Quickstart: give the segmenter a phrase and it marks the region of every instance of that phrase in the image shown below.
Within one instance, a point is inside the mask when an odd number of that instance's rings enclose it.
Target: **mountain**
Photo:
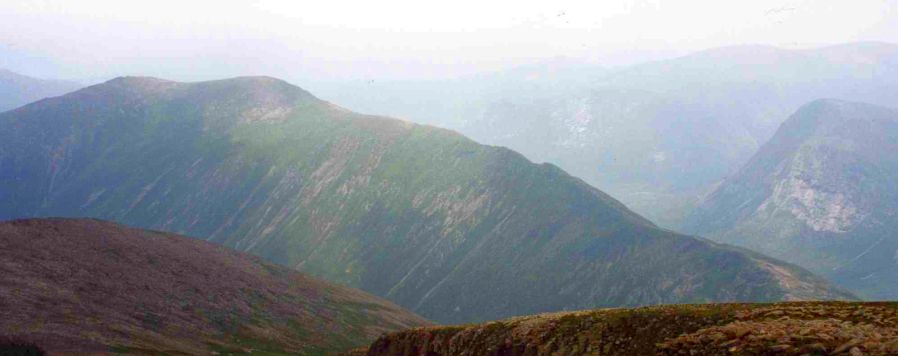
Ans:
[[[689,103],[644,90],[611,88],[593,90],[584,95],[544,98],[524,98],[501,101],[488,106],[478,121],[462,130],[480,141],[510,147],[535,160],[556,163],[569,172],[621,199],[628,206],[664,226],[674,225],[708,187],[730,172],[726,162],[741,161],[743,152],[754,148],[752,140],[721,125],[705,111]]]
[[[270,354],[307,354],[344,351],[364,345],[385,332],[430,324],[423,319],[388,302],[353,289],[337,286],[220,246],[178,235],[135,229],[103,221],[83,219],[34,219],[0,222],[0,334],[32,342],[50,352],[104,352],[193,354],[266,352]]]
[[[149,78],[121,78],[0,115],[0,218],[55,216],[85,216],[200,237],[390,299],[434,321],[464,322],[540,312],[610,306],[709,301],[852,298],[801,269],[753,253],[660,229],[612,198],[549,164],[536,165],[509,149],[480,145],[454,132],[393,119],[356,114],[319,99],[297,87],[273,78],[251,77],[199,83],[181,83]]]
[[[561,64],[559,70],[531,69],[451,82],[381,83],[367,91],[352,86],[335,99],[353,103],[352,108],[377,109],[377,103],[390,105],[389,114],[433,123],[457,130],[480,143],[509,147],[536,162],[550,162],[621,200],[624,204],[662,226],[677,229],[688,211],[719,182],[739,169],[773,134],[780,123],[803,104],[824,96],[891,106],[898,101],[898,45],[872,42],[799,50],[753,45],[715,48],[676,58],[611,69]],[[502,90],[487,91],[480,88],[491,86]]]
[[[805,302],[772,304],[736,304],[661,306],[633,309],[611,309],[530,316],[473,325],[421,328],[398,332],[381,337],[367,349],[354,350],[352,354],[383,355],[451,355],[468,354],[523,355],[551,354],[564,355],[781,355],[893,355],[898,353],[898,303],[836,303]]]
[[[687,220],[685,227],[688,231],[718,240],[745,246],[806,267],[869,298],[884,299],[898,299],[898,238],[894,233],[898,228],[898,190],[894,184],[898,171],[898,124],[898,111],[868,104],[827,99],[812,102],[802,107],[785,122],[777,132],[739,172],[728,179],[703,201]]]
[[[0,69],[0,112],[5,111],[48,97],[58,96],[76,90],[82,86],[73,82],[54,80],[46,80],[34,78],[22,75],[6,70]]]
[[[454,129],[463,128],[468,120],[481,116],[483,108],[491,103],[510,97],[558,96],[562,93],[573,93],[590,86],[595,77],[606,72],[606,69],[592,64],[562,57],[507,69],[448,79],[430,80],[379,80],[375,79],[351,81],[311,82],[312,88],[317,95],[354,111],[403,118],[419,123]]]

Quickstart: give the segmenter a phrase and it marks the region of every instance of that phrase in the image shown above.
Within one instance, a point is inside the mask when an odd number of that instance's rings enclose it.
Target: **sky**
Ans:
[[[898,0],[764,0],[742,1],[699,0],[567,1],[420,1],[288,1],[270,0],[248,1],[166,0],[144,1],[54,1],[0,0],[0,67],[32,76],[90,81],[122,75],[150,75],[179,80],[201,80],[242,75],[270,75],[284,78],[316,80],[448,78],[558,58],[571,59],[610,67],[675,56],[707,48],[744,44],[767,44],[787,48],[805,48],[857,41],[878,41],[898,43]]]

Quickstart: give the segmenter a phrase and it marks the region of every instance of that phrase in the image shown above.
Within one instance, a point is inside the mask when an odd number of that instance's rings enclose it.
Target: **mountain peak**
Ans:
[[[84,91],[91,92],[99,90],[104,93],[109,92],[142,96],[145,95],[158,94],[182,85],[182,83],[172,81],[153,77],[137,76],[120,76],[102,83],[84,89]]]
[[[686,231],[753,249],[807,268],[867,297],[892,300],[898,293],[895,260],[898,242],[890,232],[895,230],[894,217],[898,211],[898,192],[893,185],[894,177],[898,172],[898,160],[885,153],[898,151],[898,111],[870,104],[834,99],[818,99],[804,105],[784,123],[776,133],[742,169],[715,190],[692,214],[684,225]]]
[[[871,104],[831,98],[822,98],[810,102],[802,106],[786,121],[782,125],[781,131],[790,132],[796,130],[805,131],[843,122],[847,120],[894,120],[896,116],[895,112],[888,108]]]

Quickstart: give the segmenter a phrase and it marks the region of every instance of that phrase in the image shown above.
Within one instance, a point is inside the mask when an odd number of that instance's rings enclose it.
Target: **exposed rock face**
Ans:
[[[898,299],[898,263],[894,260],[898,248],[898,237],[894,233],[898,227],[898,191],[894,184],[898,174],[898,158],[893,154],[898,148],[898,112],[872,105],[832,100],[819,100],[805,106],[793,115],[741,171],[716,189],[689,218],[685,230],[721,241],[749,247],[803,266],[830,278],[846,287],[852,288],[871,298]]]
[[[112,223],[83,219],[33,219],[0,223],[0,334],[34,343],[50,352],[103,352],[201,354],[220,352],[324,353],[345,351],[368,343],[384,332],[430,324],[426,320],[381,299],[350,288],[337,286],[220,246],[182,236],[129,228]]]
[[[466,322],[539,312],[609,306],[704,301],[852,298],[803,270],[752,253],[659,229],[609,196],[551,165],[536,165],[508,149],[479,145],[457,133],[392,119],[355,114],[318,99],[299,88],[271,78],[247,78],[188,84],[144,78],[123,78],[0,115],[0,218],[47,216],[90,216],[203,238],[382,296],[438,322]]]
[[[894,303],[804,303],[691,305],[663,306],[632,309],[613,309],[528,316],[474,325],[419,328],[385,335],[372,344],[365,352],[358,350],[353,354],[382,355],[622,355],[779,355],[834,354],[893,355],[898,353],[898,305]]]

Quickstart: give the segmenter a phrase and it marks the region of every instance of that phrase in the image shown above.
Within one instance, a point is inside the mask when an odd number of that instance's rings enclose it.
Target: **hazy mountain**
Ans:
[[[98,220],[34,219],[0,223],[0,334],[32,341],[51,352],[107,352],[145,354],[174,354],[243,353],[251,349],[256,352],[304,354],[344,351],[367,344],[384,332],[430,324],[423,319],[388,302],[353,289],[337,286],[220,246],[176,235],[130,228]]]
[[[754,147],[750,138],[742,136],[721,125],[704,111],[687,103],[647,91],[632,89],[598,89],[584,95],[561,98],[532,98],[501,101],[491,104],[476,123],[463,130],[480,141],[513,148],[536,160],[556,163],[572,174],[623,199],[624,203],[663,225],[671,225],[687,212],[701,193],[728,173],[727,162],[739,161],[743,152]]]
[[[659,229],[612,198],[549,164],[538,165],[507,149],[481,145],[451,131],[385,118],[357,114],[320,100],[300,88],[272,78],[255,77],[196,83],[180,83],[148,78],[120,78],[58,98],[40,102],[0,115],[0,218],[35,216],[89,216],[201,237],[382,296],[436,321],[451,322],[482,320],[543,311],[657,303],[851,297],[802,270],[756,254]]]
[[[660,306],[631,309],[621,308],[535,315],[485,323],[459,326],[437,326],[397,332],[381,337],[368,348],[367,355],[457,355],[461,354],[524,355],[799,355],[847,354],[864,355],[898,355],[898,303],[801,302],[770,304],[719,304]]]
[[[804,106],[788,119],[777,132],[743,168],[714,191],[688,219],[685,227],[688,231],[708,236],[718,240],[746,246],[809,268],[870,298],[885,299],[898,299],[898,235],[898,188],[894,185],[898,172],[898,112],[874,105],[833,100],[818,100]]]
[[[82,86],[73,82],[53,80],[46,80],[34,78],[22,75],[6,70],[0,69],[0,112],[8,110],[48,97],[58,96],[76,90]]]
[[[511,97],[555,97],[570,93],[576,93],[591,86],[594,80],[607,70],[596,65],[565,58],[558,58],[528,65],[524,65],[504,70],[466,76],[455,79],[431,80],[371,80],[320,82],[311,82],[313,91],[319,96],[354,111],[402,118],[418,123],[433,125],[456,130],[465,127],[471,119],[478,118],[491,103]]]
[[[700,196],[747,161],[789,115],[806,102],[826,96],[893,106],[898,100],[898,46],[884,43],[856,43],[808,50],[789,50],[766,46],[740,46],[712,49],[673,59],[608,70],[582,65],[559,65],[556,72],[539,68],[553,68],[551,63],[474,80],[464,79],[450,85],[444,82],[408,84],[409,89],[393,95],[402,84],[386,83],[370,91],[348,85],[347,94],[333,97],[356,108],[376,108],[378,100],[391,108],[386,113],[456,129],[480,143],[510,147],[537,162],[550,162],[610,194],[662,226],[676,227]],[[483,95],[483,87],[499,88]],[[530,76],[541,80],[526,81]],[[392,95],[402,100],[388,100]]]

